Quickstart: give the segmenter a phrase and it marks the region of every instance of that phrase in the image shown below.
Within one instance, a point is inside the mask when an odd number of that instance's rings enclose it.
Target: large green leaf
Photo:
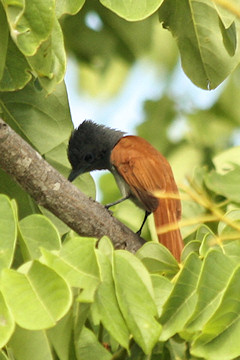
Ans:
[[[213,162],[216,169],[217,173],[222,174],[224,174],[234,169],[236,165],[240,166],[240,146],[236,146],[228,149],[218,154],[213,158]],[[231,104],[228,106],[232,106]]]
[[[5,301],[1,292],[0,293],[0,350],[7,343],[13,332],[15,327],[15,323],[12,315],[8,307],[7,306]]]
[[[9,34],[7,21],[5,13],[1,3],[0,4],[0,47],[1,51],[0,62],[0,81],[1,79],[3,74],[3,70],[4,70],[7,53],[8,41]]]
[[[112,358],[112,354],[103,347],[99,342],[96,336],[92,331],[85,327],[84,327],[81,332],[80,338],[78,340],[76,344],[76,350],[77,358],[83,360],[94,360],[98,359],[105,360],[111,360]]]
[[[6,58],[5,62],[2,76],[0,80],[0,91],[12,91],[22,89],[32,78],[30,71],[30,67],[26,59],[17,47],[11,38],[9,36]]]
[[[101,3],[112,11],[114,12],[125,19],[129,21],[134,21],[141,20],[147,17],[156,11],[161,4],[163,0],[100,0]]]
[[[20,91],[8,93],[0,93],[0,104],[4,118],[14,130],[18,132],[21,136],[27,140],[41,153],[46,153],[57,146],[69,137],[72,129],[67,95],[64,83],[59,84],[54,92],[48,96],[44,90],[40,91],[31,83],[22,90]]]
[[[58,18],[62,16],[64,14],[72,14],[72,15],[78,12],[84,4],[85,2],[85,0],[56,0],[56,9],[55,7],[56,14]]]
[[[237,26],[232,25],[230,29],[226,29],[223,25],[219,17],[214,4],[212,0],[165,0],[159,12],[160,21],[163,22],[164,27],[169,28],[176,40],[180,51],[182,66],[186,74],[194,84],[204,89],[214,89],[232,72],[239,62],[239,46],[237,49],[234,40],[239,32]]]
[[[98,254],[98,258],[100,266],[102,278],[102,281],[96,293],[96,302],[98,309],[100,319],[104,326],[108,331],[115,339],[115,340],[125,348],[128,349],[128,345],[130,337],[129,331],[125,322],[118,304],[116,296],[114,283],[112,275],[112,268],[110,260],[107,256],[100,252]]]
[[[34,212],[39,212],[37,206],[34,201],[20,186],[20,185],[13,180],[13,178],[1,169],[0,170],[0,179],[1,177],[0,186],[0,193],[3,193],[7,195],[11,198],[15,199],[18,205],[18,209],[19,217],[20,219]]]
[[[71,353],[71,349],[70,347],[74,345],[71,342],[72,338],[73,326],[73,318],[71,310],[67,315],[58,322],[54,327],[47,330],[47,335],[50,340],[52,345],[58,356],[60,360],[68,360],[70,359],[69,354]]]
[[[168,298],[173,288],[173,284],[165,277],[161,275],[156,274],[152,274],[151,277],[152,282],[155,296],[155,301],[157,306],[158,312],[158,316],[160,317],[162,313],[164,304]]]
[[[51,347],[49,343],[45,331],[31,331],[24,329],[20,327],[17,327],[10,341],[9,345],[13,352],[15,359],[20,360],[54,360]]]
[[[19,227],[21,235],[21,240],[22,252],[25,253],[26,259],[38,259],[41,255],[40,247],[50,250],[59,250],[61,245],[61,241],[60,236],[57,230],[52,223],[48,218],[42,215],[38,214],[33,214],[26,217],[19,222]]]
[[[163,312],[160,321],[163,326],[163,329],[159,340],[165,341],[178,332],[183,330],[186,323],[192,314],[195,308],[197,300],[196,287],[201,267],[201,261],[195,253],[191,253],[188,257],[185,262],[183,267],[177,279],[173,289],[168,299],[163,307]]]
[[[142,246],[137,252],[137,256],[143,263],[147,268],[150,273],[159,273],[166,274],[172,276],[176,274],[179,270],[179,266],[176,260],[166,247],[161,244],[152,242],[148,242]]]
[[[208,254],[204,260],[200,274],[199,282],[196,290],[198,295],[198,298],[195,310],[193,314],[186,325],[185,330],[192,332],[196,332],[202,329],[203,326],[217,309],[221,301],[226,287],[230,277],[234,269],[234,265],[228,257],[223,254],[219,251],[215,250],[211,250]]]
[[[32,56],[26,57],[33,70],[37,73],[40,84],[50,93],[55,89],[56,85],[62,81],[65,74],[66,66],[66,56],[64,46],[63,36],[62,31],[60,25],[56,19],[55,19],[53,28],[51,33],[47,40],[46,40],[41,44],[36,53]]]
[[[55,7],[54,0],[17,0],[13,2],[12,0],[3,0],[2,2],[6,12],[11,31],[11,35],[19,48],[24,54],[30,56],[34,54],[42,41],[46,39],[49,35],[53,26],[55,12],[54,14]]]
[[[193,344],[191,352],[196,356],[198,356],[213,360],[228,360],[236,358],[240,355],[240,344],[239,340],[240,332],[240,303],[239,298],[240,276],[240,268],[238,267],[229,279],[229,282],[220,305],[213,315],[203,328],[201,334],[198,336]]]
[[[86,302],[93,302],[94,294],[100,282],[100,278],[99,269],[96,256],[95,249],[96,240],[91,238],[84,238],[76,237],[68,240],[59,251],[51,252],[42,248],[43,260],[66,280],[72,287],[77,287],[81,288],[81,292],[79,296],[79,301]]]
[[[240,203],[240,182],[239,180],[240,166],[236,165],[235,164],[235,169],[226,173],[227,174],[219,174],[215,171],[209,172],[211,173],[206,174],[205,179],[206,186],[211,190],[218,194],[222,195],[229,199],[230,200],[235,202]]]
[[[17,222],[15,210],[10,200],[6,195],[0,194],[0,250],[1,248],[0,255],[0,271],[6,267],[10,267],[13,260],[14,252],[16,243],[17,231]]]
[[[133,335],[134,339],[146,354],[150,353],[153,347],[158,340],[161,330],[161,325],[156,321],[157,311],[156,305],[154,299],[154,293],[150,276],[143,264],[135,256],[128,252],[119,250],[114,253],[113,271],[113,275],[118,303],[126,323],[129,329]]]
[[[231,9],[234,9],[234,2],[237,10],[237,8],[238,0],[228,0],[227,6],[225,7],[220,4],[219,5],[217,1],[215,4],[216,9],[226,29],[230,27],[233,23],[236,18],[236,14],[232,11],[228,11]]]
[[[71,305],[72,297],[71,291],[65,281],[56,272],[37,261],[30,263],[28,263],[17,271],[8,269],[3,270],[2,275],[2,289],[5,300],[11,311],[17,324],[24,328],[31,330],[38,330],[47,328],[55,325],[57,320],[63,317]]]

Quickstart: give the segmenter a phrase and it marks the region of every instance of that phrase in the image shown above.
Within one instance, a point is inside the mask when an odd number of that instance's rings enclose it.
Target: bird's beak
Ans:
[[[68,180],[71,182],[80,175],[82,174],[82,171],[80,170],[72,170],[68,177]]]

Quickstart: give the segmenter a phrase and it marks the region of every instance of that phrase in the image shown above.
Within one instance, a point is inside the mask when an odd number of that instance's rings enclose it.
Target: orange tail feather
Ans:
[[[174,199],[160,199],[158,208],[153,212],[154,216],[155,224],[158,235],[159,242],[166,246],[176,259],[180,262],[181,253],[184,245],[180,231],[177,225],[178,223],[177,215],[173,208],[174,203]],[[167,230],[163,233],[159,233],[160,229],[167,225],[172,226],[176,230]]]

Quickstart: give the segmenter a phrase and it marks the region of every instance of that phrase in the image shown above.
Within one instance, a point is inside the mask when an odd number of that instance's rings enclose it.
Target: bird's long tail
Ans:
[[[181,215],[181,207],[180,202],[176,203],[176,199],[166,198],[160,198],[159,201],[159,205],[154,212],[154,219],[159,241],[161,243],[168,248],[177,260],[179,263],[182,250],[184,245],[180,231],[178,227],[178,221]],[[179,206],[176,210],[176,204]],[[171,230],[172,227],[175,230]]]

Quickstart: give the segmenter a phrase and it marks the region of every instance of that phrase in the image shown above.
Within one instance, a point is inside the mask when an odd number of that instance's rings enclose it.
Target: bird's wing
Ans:
[[[114,148],[111,154],[111,161],[119,173],[130,186],[132,192],[136,197],[144,206],[147,211],[152,212],[156,210],[160,201],[156,201],[156,192],[166,193],[166,198],[168,194],[178,194],[178,190],[176,185],[170,165],[163,155],[159,152],[144,139],[136,136],[126,136],[121,139]],[[179,199],[173,199],[170,203],[171,209],[176,215],[177,220],[181,215],[181,205]]]
[[[167,160],[154,148],[146,141],[140,137],[132,136],[126,136],[119,141],[112,151],[111,156],[111,161],[119,173],[128,184],[132,193],[138,200],[142,204],[144,209],[154,214],[155,225],[159,241],[169,249],[179,262],[184,244],[178,226],[178,221],[181,215],[181,204],[179,198],[173,196],[178,195],[178,191],[171,168]],[[158,196],[157,192],[161,192],[161,196]]]

